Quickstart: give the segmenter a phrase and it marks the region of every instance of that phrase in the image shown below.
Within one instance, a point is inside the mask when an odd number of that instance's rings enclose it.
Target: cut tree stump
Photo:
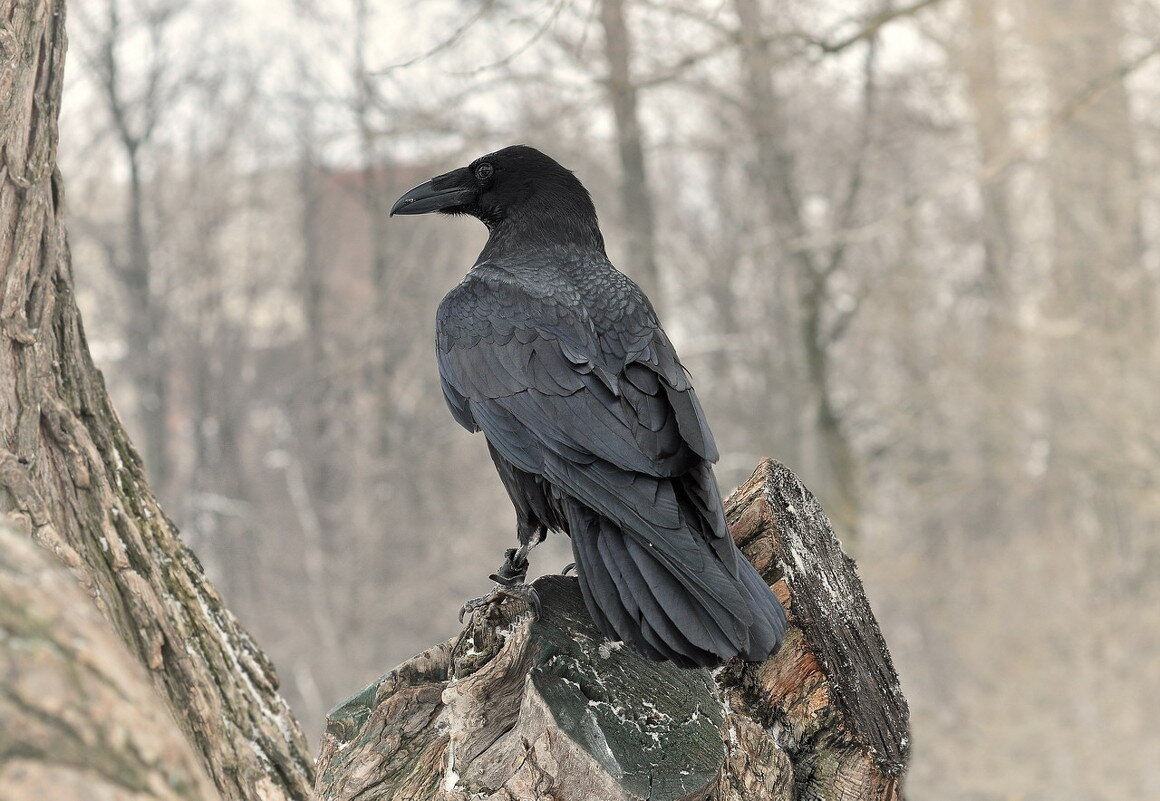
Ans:
[[[781,649],[763,664],[733,662],[715,671],[690,670],[648,660],[629,647],[607,641],[593,626],[573,577],[547,576],[536,581],[544,613],[534,621],[521,603],[509,603],[469,622],[462,633],[399,666],[330,713],[317,770],[317,793],[322,800],[463,801],[467,799],[581,801],[742,801],[899,799],[908,755],[908,712],[887,650],[852,562],[841,549],[817,501],[790,470],[767,459],[726,503],[733,536],[789,610],[790,627]]]

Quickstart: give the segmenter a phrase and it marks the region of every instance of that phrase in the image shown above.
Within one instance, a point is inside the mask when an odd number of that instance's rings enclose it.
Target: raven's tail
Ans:
[[[786,626],[784,610],[765,582],[745,557],[735,551],[736,567],[726,565],[707,540],[691,530],[687,535],[697,543],[701,558],[696,568],[664,557],[639,538],[628,535],[614,522],[570,498],[565,504],[581,592],[598,628],[612,640],[625,640],[652,659],[667,659],[685,667],[711,667],[738,655],[749,661],[762,661],[779,646]]]

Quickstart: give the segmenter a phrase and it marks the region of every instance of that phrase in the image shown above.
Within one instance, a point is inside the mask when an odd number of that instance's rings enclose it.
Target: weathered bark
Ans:
[[[0,522],[0,664],[0,789],[6,801],[35,801],[88,798],[115,801],[215,801],[221,798],[140,664],[130,654],[63,566],[43,549]]]
[[[751,701],[773,713],[764,722],[788,728],[785,742],[792,744],[796,779],[814,783],[815,794],[806,793],[802,798],[891,798],[898,794],[909,756],[909,713],[887,648],[852,560],[843,552],[818,501],[790,470],[772,459],[762,461],[749,481],[728,497],[726,509],[734,539],[768,581],[780,576],[787,586],[792,630],[780,650],[760,668]],[[856,788],[858,794],[843,794],[846,788]]]
[[[232,799],[306,799],[310,783],[309,762],[300,730],[278,692],[273,667],[221,601],[148,488],[138,456],[111,406],[100,373],[93,367],[75,302],[69,252],[63,221],[63,186],[55,167],[58,116],[65,44],[63,3],[58,0],[5,1],[0,9],[0,507],[12,521],[63,560],[148,674],[223,796]]]
[[[536,581],[545,613],[531,621],[520,604],[506,604],[485,620],[473,620],[461,634],[404,663],[331,713],[318,767],[318,796],[325,801],[515,799],[769,801],[797,798],[839,801],[899,799],[908,753],[908,712],[884,643],[851,560],[843,554],[818,503],[787,468],[767,459],[726,504],[735,538],[790,610],[790,630],[780,651],[761,665],[734,663],[712,673],[653,662],[599,635],[584,608],[575,580],[554,575]]]

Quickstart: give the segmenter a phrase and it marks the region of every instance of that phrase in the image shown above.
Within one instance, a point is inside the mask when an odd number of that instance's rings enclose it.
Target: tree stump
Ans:
[[[789,610],[790,627],[781,649],[763,664],[731,663],[710,673],[649,661],[627,646],[606,641],[593,626],[573,578],[549,575],[534,582],[543,602],[543,614],[533,621],[522,604],[511,603],[469,623],[462,633],[399,666],[330,713],[317,770],[317,793],[324,800],[442,801],[552,799],[556,801],[742,801],[899,799],[908,753],[908,713],[890,658],[852,561],[843,553],[818,503],[790,470],[767,459],[725,504],[736,540]]]

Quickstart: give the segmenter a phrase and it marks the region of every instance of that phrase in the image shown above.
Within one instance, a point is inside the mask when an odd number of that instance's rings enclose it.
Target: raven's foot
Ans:
[[[486,610],[485,616],[489,615],[492,610],[498,610],[504,598],[508,598],[526,603],[535,618],[539,617],[542,611],[540,599],[536,590],[529,585],[516,583],[511,585],[499,584],[487,595],[469,601],[462,606],[459,611],[459,622],[463,623],[465,616],[476,613],[481,610]]]
[[[514,548],[507,549],[505,553],[505,561],[497,571],[488,577],[503,587],[511,587],[524,584],[529,566],[527,555],[530,548],[525,545],[518,549]]]

